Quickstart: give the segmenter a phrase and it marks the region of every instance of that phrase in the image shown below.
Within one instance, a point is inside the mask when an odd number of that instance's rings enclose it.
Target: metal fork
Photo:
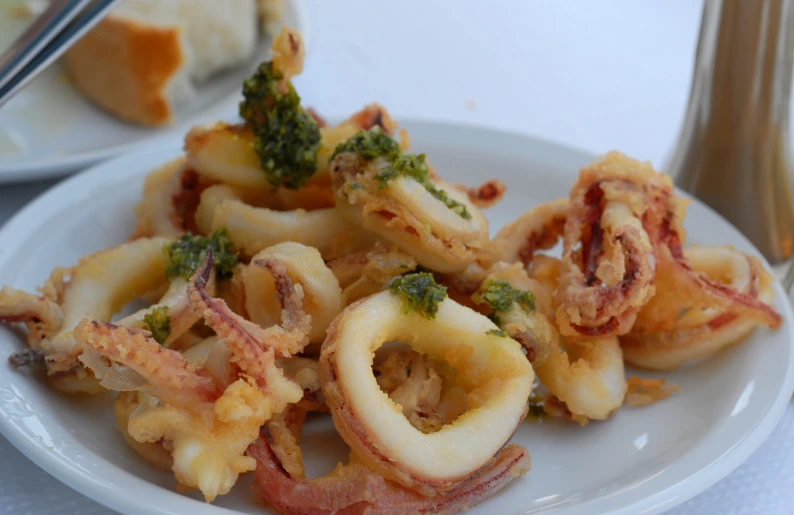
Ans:
[[[105,16],[120,0],[51,0],[48,7],[11,46],[7,51],[0,55],[0,107],[25,86]]]

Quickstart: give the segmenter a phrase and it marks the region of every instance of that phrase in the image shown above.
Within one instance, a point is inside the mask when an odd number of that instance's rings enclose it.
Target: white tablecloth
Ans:
[[[343,116],[374,100],[386,105],[396,118],[417,117],[481,124],[529,133],[598,152],[616,148],[661,166],[677,135],[685,107],[702,4],[697,0],[527,1],[404,0],[396,2],[306,0],[311,22],[310,51],[305,72],[295,83],[306,103],[329,116]],[[715,486],[672,511],[676,515],[709,514],[794,514],[794,407],[790,407],[773,435],[744,465]],[[70,490],[36,467],[0,437],[0,514],[107,513],[107,509]],[[0,188],[0,224],[51,182]]]

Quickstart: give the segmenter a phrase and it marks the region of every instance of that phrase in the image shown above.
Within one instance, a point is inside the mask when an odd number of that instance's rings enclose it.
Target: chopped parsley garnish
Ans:
[[[230,276],[238,261],[238,254],[232,251],[232,247],[227,230],[223,228],[214,232],[210,237],[188,234],[184,234],[176,241],[164,248],[168,258],[166,269],[166,276],[169,280],[179,276],[189,279],[200,265],[203,258],[204,251],[209,247],[213,253],[213,264],[219,276]]]
[[[507,333],[501,330],[497,329],[492,329],[488,331],[487,330],[486,334],[489,335],[506,338],[509,337]]]
[[[293,189],[300,188],[317,170],[316,158],[321,138],[318,124],[300,105],[300,98],[292,85],[289,81],[282,81],[283,75],[274,70],[271,62],[266,62],[261,64],[255,73],[243,83],[243,94],[244,98],[239,107],[239,113],[256,137],[255,149],[259,157],[261,169],[265,172],[268,182],[275,187],[282,186]]]
[[[414,311],[429,319],[434,319],[438,310],[438,304],[444,300],[447,296],[446,291],[446,287],[438,285],[430,273],[423,272],[419,273],[408,274],[396,279],[389,288],[392,295],[401,297],[406,307],[410,311]]]
[[[488,280],[483,285],[477,295],[477,301],[488,303],[494,312],[491,318],[498,322],[500,313],[505,313],[511,309],[516,303],[522,307],[531,310],[535,310],[535,295],[529,291],[523,291],[513,288],[507,281],[499,280]]]
[[[385,157],[387,160],[392,161],[398,157],[401,153],[401,149],[398,142],[383,132],[379,126],[375,126],[369,130],[361,130],[347,140],[337,145],[330,159],[332,159],[341,153],[349,152],[354,153],[364,160],[369,161],[381,156]]]
[[[432,195],[465,220],[471,220],[471,215],[466,206],[450,198],[447,192],[436,187],[430,177],[425,154],[403,154],[398,143],[389,136],[382,132],[381,128],[376,126],[367,131],[360,131],[351,138],[336,147],[333,156],[345,152],[355,153],[362,159],[370,161],[378,157],[384,157],[390,165],[374,177],[380,182],[378,189],[385,189],[391,180],[401,176],[410,177],[419,183]]]
[[[164,306],[153,308],[150,313],[144,314],[143,323],[143,328],[152,333],[152,337],[163,346],[170,333],[170,320],[168,314],[168,308]]]

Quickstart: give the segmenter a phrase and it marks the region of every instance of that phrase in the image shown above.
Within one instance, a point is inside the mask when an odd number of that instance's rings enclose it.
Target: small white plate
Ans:
[[[622,409],[613,419],[583,427],[559,421],[522,424],[512,441],[525,446],[532,454],[532,470],[504,492],[472,510],[471,514],[540,512],[566,515],[658,513],[682,502],[714,484],[751,455],[778,422],[794,388],[794,361],[791,306],[778,284],[776,306],[784,321],[778,331],[757,330],[746,342],[697,365],[664,376],[682,386],[679,394],[648,408]],[[250,478],[244,478],[230,494],[219,498],[213,506],[202,503],[197,494],[175,494],[173,475],[151,469],[129,450],[113,423],[112,398],[75,399],[56,394],[42,381],[0,365],[0,431],[31,460],[68,485],[117,511],[140,514],[189,513],[196,515],[224,513],[226,508],[248,513],[262,513],[250,494]],[[0,231],[0,283],[31,290],[45,280],[53,266],[74,264],[82,255],[123,242],[134,225],[133,213],[146,172],[180,153],[178,140],[169,145],[113,160],[67,180],[31,203]],[[488,213],[494,231],[537,203],[567,195],[578,169],[593,158],[587,153],[529,137],[472,127],[424,122],[405,123],[417,151],[426,152],[441,175],[452,182],[475,184],[497,176],[509,186],[505,199]],[[702,244],[729,244],[755,254],[749,242],[719,216],[696,201],[690,207],[686,224],[690,241]],[[327,417],[307,423],[303,446],[310,474],[326,473],[346,454]],[[16,333],[0,328],[0,347],[4,356],[23,347]]]
[[[59,62],[48,68],[27,87],[0,109],[0,183],[24,181],[64,175],[110,157],[149,148],[155,139],[173,135],[184,135],[191,126],[223,117],[236,110],[243,81],[260,62],[269,58],[270,38],[264,38],[259,42],[255,54],[244,64],[212,78],[205,83],[198,85],[196,98],[176,112],[173,125],[160,128],[149,128],[125,123],[97,108],[72,87]],[[302,0],[284,0],[283,23],[300,31],[307,45],[310,34],[307,11]],[[8,4],[10,0],[1,0],[0,5]],[[7,19],[0,28],[11,24]]]

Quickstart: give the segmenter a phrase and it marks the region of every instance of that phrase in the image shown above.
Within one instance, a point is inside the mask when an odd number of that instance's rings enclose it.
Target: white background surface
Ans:
[[[702,3],[697,0],[568,0],[561,2],[518,0],[403,0],[396,2],[305,0],[312,27],[312,44],[304,75],[294,81],[305,102],[327,116],[343,116],[374,100],[388,107],[395,118],[416,117],[489,125],[553,139],[596,152],[616,148],[661,167],[674,142],[685,110]],[[746,464],[716,486],[671,512],[679,515],[702,514],[794,514],[794,408],[790,406],[780,426]],[[77,513],[96,514],[108,511],[57,482],[32,464],[0,437],[0,514]],[[0,224],[51,182],[14,186],[0,186]]]

